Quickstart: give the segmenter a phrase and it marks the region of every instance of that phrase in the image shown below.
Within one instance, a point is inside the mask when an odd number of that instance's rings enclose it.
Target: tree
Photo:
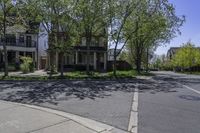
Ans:
[[[171,63],[167,58],[165,54],[157,56],[155,56],[152,60],[151,64],[152,64],[153,69],[166,70],[171,70]]]
[[[78,32],[77,25],[77,20],[75,15],[73,11],[75,10],[75,4],[72,4],[73,1],[69,0],[67,1],[60,1],[57,4],[58,7],[55,9],[59,18],[57,18],[57,24],[59,25],[59,29],[57,29],[56,34],[57,32],[56,39],[57,39],[56,42],[57,43],[54,47],[56,51],[59,55],[60,61],[60,72],[62,78],[64,75],[64,56],[66,56],[70,54],[72,50],[72,46],[76,44],[74,43],[77,43],[78,37],[77,30]]]
[[[126,50],[125,50],[121,52],[119,56],[119,60],[123,61],[127,61],[128,59],[127,58],[128,54]]]
[[[100,35],[105,34],[102,36],[106,37],[107,36],[106,29],[107,31],[106,14],[105,8],[106,6],[106,0],[87,0],[89,1],[82,0],[78,0],[74,3],[76,3],[75,14],[76,12],[76,17],[78,21],[78,25],[80,33],[80,36],[86,37],[87,54],[86,57],[87,62],[86,63],[86,70],[87,74],[90,74],[89,65],[90,67],[90,48],[92,41],[92,37],[96,35]]]
[[[8,31],[6,30],[10,27],[13,26],[20,21],[18,21],[18,16],[16,8],[14,7],[15,5],[13,4],[16,4],[11,1],[13,0],[0,0],[0,34],[3,41],[3,50],[4,66],[4,76],[8,76],[8,57],[7,52],[6,35]]]
[[[127,22],[127,21],[130,16],[136,9],[139,2],[138,0],[128,0],[124,1],[118,0],[109,0],[108,3],[108,7],[107,12],[108,12],[109,30],[109,38],[112,43],[112,44],[114,47],[114,54],[113,71],[113,75],[116,76],[116,61],[117,57],[121,52],[124,47],[129,39],[129,37],[125,38],[124,36],[124,32],[123,31]],[[117,50],[120,44],[124,44],[123,45],[121,49],[120,52],[117,52]],[[132,30],[131,33],[134,33],[135,31],[136,30]]]
[[[175,15],[175,9],[172,4],[171,4],[166,0],[162,0],[160,1],[154,0],[150,3],[146,0],[142,0],[138,6],[141,7],[133,14],[132,15],[134,16],[129,17],[126,24],[125,32],[126,38],[130,38],[128,42],[128,46],[127,47],[129,51],[133,54],[133,57],[138,73],[140,73],[141,69],[142,58],[147,48],[150,49],[154,49],[160,45],[170,41],[175,35],[178,31],[179,34],[179,29],[182,25],[184,21],[184,15],[183,17],[179,17]],[[136,30],[134,33],[130,33],[135,30]],[[128,36],[131,35],[131,37]]]
[[[198,66],[200,66],[200,49],[196,48],[195,51],[195,64]]]
[[[25,10],[22,10],[24,15],[23,17],[27,19],[26,20],[34,22],[38,22],[42,24],[46,31],[48,35],[48,43],[49,47],[48,51],[50,59],[49,62],[50,66],[50,76],[58,69],[57,66],[58,62],[57,61],[58,55],[60,55],[61,61],[61,66],[60,68],[61,72],[61,76],[63,76],[63,61],[64,55],[66,55],[71,47],[74,41],[73,41],[76,36],[76,26],[77,20],[73,12],[74,12],[74,8],[76,4],[73,0],[50,0],[52,1],[46,0],[25,0],[27,1],[22,1],[22,8]]]
[[[174,67],[179,67],[183,69],[189,69],[191,72],[191,68],[199,65],[200,64],[200,60],[199,60],[200,58],[199,49],[195,48],[195,46],[190,42],[188,42],[182,46],[180,50],[179,49],[173,58],[172,61]]]

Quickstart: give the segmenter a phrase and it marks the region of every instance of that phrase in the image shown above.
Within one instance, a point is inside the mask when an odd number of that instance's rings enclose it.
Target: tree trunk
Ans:
[[[4,75],[5,77],[8,76],[8,60],[7,55],[8,57],[7,52],[7,50],[5,42],[4,42],[3,46],[4,60]]]
[[[92,35],[88,34],[87,33],[86,38],[87,51],[86,58],[86,74],[89,75],[90,75],[90,48],[91,40],[91,36]]]
[[[5,77],[8,76],[8,58],[6,57],[8,57],[7,53],[6,40],[6,14],[4,10],[3,26],[3,46],[4,60],[4,75]]]
[[[48,42],[49,46],[49,52],[48,50],[49,54],[49,59],[50,57],[49,61],[49,65],[50,75],[48,76],[52,77],[53,73],[55,73],[56,69],[57,71],[56,64],[56,59],[57,61],[56,56],[56,52],[53,46],[53,45],[55,42],[55,40],[53,39],[55,36],[55,34],[51,33],[50,35],[49,33],[49,38]]]
[[[56,56],[56,52],[51,50],[49,52],[50,61],[49,59],[50,63],[49,61],[50,67],[49,65],[50,75],[48,76],[52,77],[53,74],[57,73],[57,69],[56,62],[57,61]]]
[[[147,57],[146,64],[146,72],[150,71],[149,70],[149,49],[147,47],[147,55],[146,59]]]
[[[140,57],[136,57],[138,58],[136,61],[136,69],[139,75],[141,72],[141,58]]]
[[[117,61],[116,52],[116,47],[114,50],[114,55],[113,68],[113,76],[116,77],[117,75],[116,74],[117,67],[117,63],[116,59]]]
[[[139,75],[141,72],[141,58],[142,58],[140,50],[140,46],[138,44],[136,47],[136,60],[135,64],[136,62],[135,66],[136,64],[136,69]]]
[[[60,76],[63,77],[64,77],[64,53],[60,53],[61,62],[60,69]]]
[[[138,36],[138,23],[136,20],[136,25],[137,29],[136,34],[136,43],[135,41],[136,45],[136,52],[135,50],[136,54],[136,69],[139,75],[141,72],[141,57],[142,59],[141,54],[141,44],[139,43]]]

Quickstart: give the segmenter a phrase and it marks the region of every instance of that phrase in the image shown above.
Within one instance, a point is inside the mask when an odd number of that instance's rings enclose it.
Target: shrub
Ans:
[[[30,72],[34,72],[35,70],[35,65],[32,61],[32,63],[30,63],[30,68],[29,66]]]
[[[25,74],[30,72],[34,72],[34,68],[33,59],[29,57],[21,57],[20,59],[22,60],[22,64],[20,66],[21,71]]]
[[[30,72],[29,65],[25,63],[21,64],[20,67],[21,71],[25,74]]]

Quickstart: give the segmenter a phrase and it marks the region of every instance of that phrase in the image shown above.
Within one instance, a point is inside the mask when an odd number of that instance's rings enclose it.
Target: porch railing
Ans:
[[[14,41],[8,41],[6,42],[6,46],[10,46],[23,47],[33,48],[37,46],[37,42],[32,40],[30,41],[23,41],[18,40]],[[0,46],[4,45],[3,44],[3,41],[0,41]]]

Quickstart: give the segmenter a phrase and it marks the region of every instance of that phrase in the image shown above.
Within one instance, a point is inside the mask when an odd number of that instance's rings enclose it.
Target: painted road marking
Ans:
[[[138,87],[136,87],[133,98],[133,101],[131,110],[129,123],[128,130],[130,133],[138,133],[138,100],[139,96],[138,91]]]
[[[200,94],[200,91],[198,91],[188,86],[184,85],[181,85],[188,89],[199,94]]]

